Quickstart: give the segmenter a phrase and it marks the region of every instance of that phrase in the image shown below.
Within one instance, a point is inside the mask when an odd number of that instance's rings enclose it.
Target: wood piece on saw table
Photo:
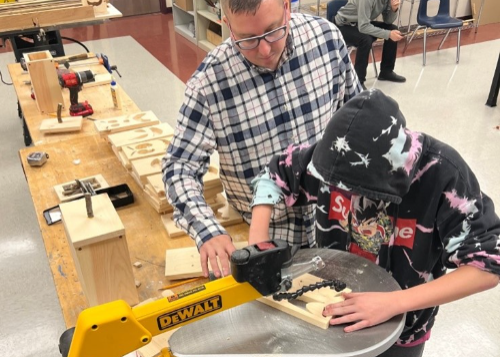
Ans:
[[[92,207],[93,217],[89,217],[86,200],[82,199],[59,204],[65,231],[75,265],[78,277],[82,285],[82,289],[90,307],[119,299],[123,299],[130,305],[138,304],[139,300],[129,254],[124,227],[112,203],[107,194],[101,194],[90,197]]]
[[[300,319],[315,326],[319,327],[323,329],[328,329],[329,323],[330,318],[326,317],[320,317],[285,300],[280,301],[276,301],[270,296],[257,299],[260,302],[283,312]]]
[[[55,66],[54,59],[49,51],[40,51],[38,52],[24,53],[23,56],[25,60],[31,80],[32,87],[34,92],[35,98],[39,111],[44,114],[52,113],[57,111],[59,103],[64,103],[64,101]]]
[[[72,116],[66,117],[61,118],[62,122],[59,122],[58,119],[47,119],[43,120],[41,124],[39,129],[41,133],[48,134],[53,134],[71,132],[80,131],[82,128],[83,120],[83,116]]]
[[[60,202],[64,202],[69,201],[82,196],[83,195],[77,183],[73,180],[54,186],[54,190],[59,199]],[[79,179],[82,182],[91,184],[94,189],[95,190],[109,187],[109,185],[102,175],[98,173],[98,175],[91,176]]]
[[[112,134],[108,135],[108,141],[119,150],[121,150],[121,146],[133,144],[143,142],[149,141],[155,139],[172,137],[174,132],[173,128],[169,124],[165,123],[160,124],[146,127]]]
[[[160,124],[160,121],[152,111],[146,111],[104,119],[94,121],[95,130],[102,135],[107,135],[111,133],[116,133],[130,130]]]
[[[202,270],[200,260],[200,256],[197,247],[187,247],[189,248],[170,249],[166,251],[165,268],[165,276],[170,280],[184,279],[202,276]],[[241,249],[247,246],[248,242],[245,241],[241,242],[234,242],[236,249]],[[210,264],[208,269],[211,269]]]

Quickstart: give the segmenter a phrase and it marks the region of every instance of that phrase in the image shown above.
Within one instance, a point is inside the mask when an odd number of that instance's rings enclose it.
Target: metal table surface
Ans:
[[[342,326],[331,326],[325,330],[255,301],[222,312],[197,322],[182,327],[171,336],[169,343],[172,352],[176,357],[221,355],[226,356],[278,356],[296,355],[313,357],[336,356],[334,357],[355,356],[373,357],[388,349],[398,338],[404,327],[404,314],[399,315],[380,325],[350,333],[345,333]],[[294,262],[308,261],[316,255],[320,256],[326,264],[325,268],[312,274],[324,279],[338,279],[343,281],[355,292],[369,291],[376,292],[387,292],[401,289],[396,281],[384,270],[368,260],[346,252],[326,249],[305,249],[298,252],[294,258]]]

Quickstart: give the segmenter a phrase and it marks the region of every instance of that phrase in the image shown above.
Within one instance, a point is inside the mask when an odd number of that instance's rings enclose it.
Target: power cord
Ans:
[[[9,83],[4,81],[1,71],[0,72],[0,78],[1,82],[7,85],[13,85],[13,83]]]
[[[72,38],[66,37],[61,36],[61,39],[63,39],[74,42],[78,44],[83,47],[86,51],[88,53],[90,52],[88,48],[81,42]]]

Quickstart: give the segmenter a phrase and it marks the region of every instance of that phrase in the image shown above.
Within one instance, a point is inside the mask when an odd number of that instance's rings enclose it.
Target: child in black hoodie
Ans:
[[[349,251],[371,260],[386,269],[401,286],[402,290],[388,293],[370,292],[355,292],[344,295],[345,302],[327,305],[323,314],[332,317],[330,324],[350,324],[343,330],[350,332],[382,323],[399,314],[407,312],[405,329],[396,344],[381,356],[421,356],[425,342],[429,337],[439,305],[494,287],[498,284],[500,272],[500,222],[490,198],[481,191],[477,179],[467,164],[454,149],[430,136],[406,128],[406,122],[396,102],[376,89],[363,92],[349,101],[335,113],[327,126],[322,139],[314,145],[291,145],[283,155],[275,156],[260,176],[253,181],[254,197],[249,239],[250,244],[269,239],[268,227],[273,205],[282,200],[289,206],[316,204],[316,237],[318,246]],[[446,275],[447,268],[456,270]]]

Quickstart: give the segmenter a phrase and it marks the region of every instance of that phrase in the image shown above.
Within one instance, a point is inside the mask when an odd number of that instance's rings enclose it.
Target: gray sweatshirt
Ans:
[[[349,25],[357,23],[358,28],[361,33],[368,34],[378,38],[389,39],[390,35],[390,31],[373,26],[370,21],[374,20],[381,14],[385,23],[390,24],[396,20],[397,16],[397,12],[392,11],[391,7],[390,0],[349,0],[347,4],[339,10],[335,18],[335,22],[339,26]]]

